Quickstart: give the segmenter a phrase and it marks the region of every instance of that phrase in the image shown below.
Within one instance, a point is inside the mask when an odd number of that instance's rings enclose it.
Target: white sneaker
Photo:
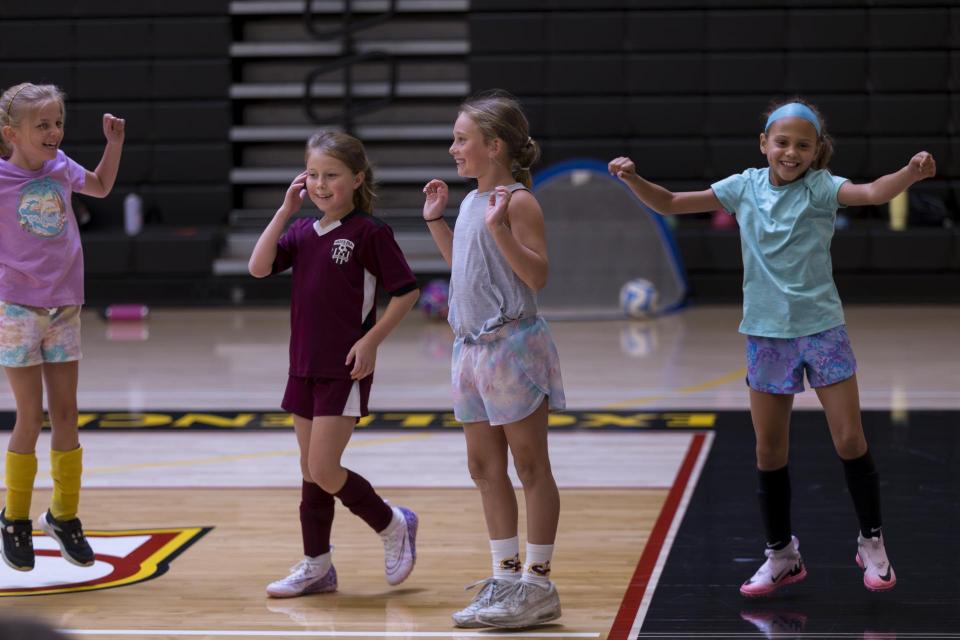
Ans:
[[[529,627],[549,622],[561,616],[560,600],[555,586],[552,582],[546,587],[530,582],[520,580],[508,587],[501,600],[477,611],[476,619],[479,623],[490,626],[515,629]]]
[[[385,562],[385,577],[389,585],[396,585],[402,583],[412,573],[416,560],[416,538],[418,526],[418,517],[414,512],[403,507],[391,507],[394,513],[394,517],[390,525],[380,534],[384,544]]]
[[[329,559],[318,563],[310,558],[305,558],[291,568],[291,573],[286,577],[269,584],[266,589],[268,596],[276,598],[287,598],[314,593],[325,593],[337,591],[337,576],[336,571]]]
[[[787,546],[779,550],[768,549],[764,551],[767,559],[752,577],[741,585],[740,592],[744,597],[756,597],[768,595],[780,587],[801,581],[806,577],[807,573],[799,552],[799,540],[793,535],[791,541]]]
[[[480,590],[466,607],[452,614],[454,625],[461,628],[475,628],[487,626],[477,620],[476,615],[479,610],[500,601],[517,581],[491,577],[468,585],[466,591],[483,584]]]
[[[856,559],[858,566],[864,570],[863,582],[866,588],[871,591],[884,591],[892,588],[896,583],[896,577],[885,551],[882,535],[874,538],[865,538],[858,533],[858,549]]]

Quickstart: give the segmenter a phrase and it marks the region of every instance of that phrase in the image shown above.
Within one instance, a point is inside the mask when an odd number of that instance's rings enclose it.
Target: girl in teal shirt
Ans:
[[[925,151],[916,154],[902,169],[867,184],[854,184],[827,171],[834,147],[816,107],[798,98],[771,108],[759,142],[769,166],[729,176],[703,191],[674,193],[638,176],[632,159],[620,156],[609,162],[609,172],[622,180],[647,206],[665,215],[712,211],[721,208],[733,213],[739,225],[744,268],[742,333],[747,335],[747,375],[752,419],[755,431],[760,505],[767,536],[766,561],[739,589],[747,597],[767,595],[782,586],[801,581],[807,575],[790,522],[791,491],[788,470],[789,421],[794,394],[803,391],[804,372],[823,406],[835,448],[841,459],[860,526],[856,558],[867,590],[880,591],[892,588],[897,580],[883,545],[878,476],[862,430],[855,360],[844,324],[843,311],[833,278],[829,249],[838,207],[884,204],[917,181],[936,175],[935,159]]]

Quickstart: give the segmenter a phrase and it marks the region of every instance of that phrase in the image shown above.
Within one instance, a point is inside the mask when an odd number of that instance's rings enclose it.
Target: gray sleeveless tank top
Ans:
[[[490,193],[473,190],[467,195],[461,204],[454,230],[448,320],[456,336],[473,342],[511,321],[537,316],[536,293],[517,276],[501,253],[485,224],[485,214]],[[520,182],[506,187],[512,192],[527,189]]]

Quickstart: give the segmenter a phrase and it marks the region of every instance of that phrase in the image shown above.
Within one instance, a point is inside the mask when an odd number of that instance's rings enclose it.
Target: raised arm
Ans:
[[[850,206],[879,205],[887,202],[916,182],[933,176],[937,173],[934,157],[924,150],[912,157],[908,164],[895,173],[885,175],[870,183],[862,184],[854,184],[849,181],[843,183],[838,192],[838,200],[841,204]]]
[[[452,266],[452,248],[453,234],[449,226],[443,218],[443,214],[449,198],[448,186],[442,181],[434,178],[424,186],[425,201],[423,211],[423,217],[434,241],[447,264]]]
[[[248,269],[251,275],[257,278],[262,278],[270,275],[277,252],[277,244],[291,216],[295,214],[302,207],[304,189],[306,185],[307,170],[296,177],[288,188],[283,203],[276,213],[259,238],[248,262]]]
[[[712,189],[694,192],[683,192],[675,193],[642,178],[637,175],[634,162],[628,157],[617,157],[608,164],[608,171],[625,183],[643,203],[658,213],[666,215],[696,213],[712,211],[722,207]]]
[[[94,197],[102,198],[108,196],[113,187],[118,173],[123,144],[125,136],[125,120],[107,113],[103,115],[103,131],[107,142],[100,162],[94,171],[87,170],[84,186],[80,193]]]
[[[527,191],[518,191],[512,194],[506,187],[499,186],[490,194],[485,222],[499,249],[516,275],[534,291],[541,289],[547,284],[548,264],[544,222],[542,210],[533,195]]]

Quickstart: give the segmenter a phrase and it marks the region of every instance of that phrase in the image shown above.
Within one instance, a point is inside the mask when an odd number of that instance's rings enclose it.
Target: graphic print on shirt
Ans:
[[[355,246],[353,242],[347,239],[342,238],[334,240],[332,252],[332,260],[336,263],[342,265],[349,261],[352,251]]]
[[[19,225],[27,232],[40,237],[56,237],[62,233],[66,224],[66,214],[67,210],[66,201],[62,188],[56,181],[48,177],[43,177],[29,182],[22,188],[17,208]]]

